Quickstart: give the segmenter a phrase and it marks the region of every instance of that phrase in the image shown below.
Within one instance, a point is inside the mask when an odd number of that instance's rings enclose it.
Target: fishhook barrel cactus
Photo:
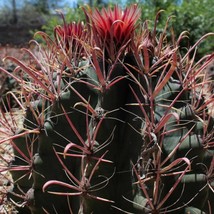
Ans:
[[[7,196],[22,210],[27,208],[32,213],[84,213],[153,213],[210,213],[214,210],[213,177],[214,160],[213,155],[213,122],[212,110],[208,109],[209,104],[213,102],[213,94],[205,98],[202,88],[204,84],[211,84],[206,78],[201,78],[203,71],[213,59],[213,54],[208,55],[196,63],[194,59],[198,45],[205,38],[214,34],[207,34],[185,53],[181,53],[179,43],[186,37],[183,32],[177,40],[172,36],[169,40],[166,35],[167,27],[159,34],[156,29],[158,14],[153,29],[149,30],[146,21],[143,26],[138,20],[141,12],[137,5],[133,5],[123,10],[116,5],[113,9],[91,10],[84,9],[87,23],[66,23],[62,26],[57,26],[54,31],[54,40],[42,32],[37,32],[44,40],[47,45],[35,43],[38,49],[34,52],[23,48],[30,58],[29,64],[8,56],[6,60],[12,60],[18,66],[12,74],[1,68],[1,71],[9,74],[22,86],[17,101],[25,113],[23,127],[12,132],[8,138],[13,145],[15,156],[10,168],[14,181],[14,188]]]

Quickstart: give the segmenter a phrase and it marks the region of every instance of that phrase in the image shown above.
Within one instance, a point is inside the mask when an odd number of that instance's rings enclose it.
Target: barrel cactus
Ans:
[[[19,104],[25,112],[23,127],[16,130],[9,138],[13,146],[15,155],[10,167],[14,182],[14,187],[7,197],[18,206],[20,213],[82,213],[86,214],[93,213],[210,213],[214,210],[213,175],[214,160],[213,155],[213,112],[207,108],[213,101],[213,94],[205,98],[202,88],[204,83],[209,84],[208,80],[199,76],[213,59],[213,55],[208,55],[196,63],[194,59],[199,43],[212,33],[206,35],[192,47],[188,48],[185,53],[180,51],[179,42],[186,37],[183,32],[177,40],[173,36],[167,36],[167,28],[158,33],[156,29],[158,14],[153,29],[149,29],[146,22],[142,25],[139,21],[141,11],[135,4],[123,10],[117,6],[112,9],[93,10],[85,9],[86,23],[66,23],[62,26],[57,26],[54,31],[54,40],[42,32],[37,32],[45,41],[40,45],[35,40],[36,51],[24,50],[29,56],[29,63],[25,63],[12,57],[6,57],[18,65],[14,73],[9,73],[20,85]]]

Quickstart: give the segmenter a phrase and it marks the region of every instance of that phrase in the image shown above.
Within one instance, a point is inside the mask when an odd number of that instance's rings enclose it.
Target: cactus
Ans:
[[[194,62],[196,48],[203,39],[213,34],[207,34],[183,55],[178,45],[185,36],[183,32],[176,41],[172,34],[172,42],[166,40],[166,28],[159,35],[156,30],[157,17],[153,29],[149,30],[146,21],[142,28],[138,22],[141,11],[135,4],[123,11],[118,7],[92,11],[84,9],[87,24],[77,23],[65,24],[54,29],[54,41],[42,32],[37,32],[44,40],[46,45],[36,43],[38,50],[34,53],[26,49],[22,49],[31,57],[30,64],[24,63],[12,57],[7,57],[19,66],[20,74],[9,73],[21,86],[21,99],[20,106],[26,111],[23,128],[9,137],[14,148],[15,157],[10,168],[14,181],[14,188],[7,196],[21,207],[20,212],[27,213],[26,208],[32,213],[141,213],[207,213],[214,209],[213,204],[213,128],[214,120],[207,107],[213,100],[213,96],[205,99],[201,89],[206,80],[199,81],[200,72],[213,60],[213,55],[207,55],[198,62]],[[4,73],[8,72],[1,68]]]

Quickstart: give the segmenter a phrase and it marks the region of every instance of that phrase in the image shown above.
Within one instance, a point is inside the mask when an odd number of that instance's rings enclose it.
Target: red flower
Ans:
[[[117,6],[115,6],[113,10],[109,8],[110,9],[107,9],[103,8],[100,12],[96,9],[91,15],[92,23],[92,29],[94,33],[94,36],[96,43],[97,46],[102,49],[103,45],[109,56],[111,56],[118,52],[122,46],[126,44],[132,39],[135,28],[135,25],[137,21],[140,16],[140,9],[136,6],[138,5],[132,5],[131,7],[127,8],[123,11],[122,9]]]
[[[85,28],[83,24],[84,23],[77,23],[73,22],[68,24],[66,23],[65,22],[63,26],[57,26],[55,29],[55,39],[56,39],[58,44],[62,45],[63,48],[66,48],[66,51],[72,51],[78,53],[84,52],[83,51],[83,44],[86,40],[87,36]]]

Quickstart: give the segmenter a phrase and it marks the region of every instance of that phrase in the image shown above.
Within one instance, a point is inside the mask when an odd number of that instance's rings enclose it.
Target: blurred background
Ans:
[[[189,40],[187,40],[185,45],[193,45],[200,37],[209,32],[214,32],[214,18],[213,14],[214,8],[214,4],[213,0],[138,0],[140,1],[128,0],[111,1],[103,0],[7,0],[9,1],[0,0],[0,46],[8,45],[23,46],[32,38],[34,33],[38,30],[42,30],[51,35],[55,26],[62,23],[62,20],[56,10],[59,9],[64,13],[68,22],[75,21],[84,21],[84,15],[80,7],[88,4],[92,7],[104,7],[113,6],[117,4],[124,8],[129,5],[137,2],[142,9],[141,19],[144,21],[145,19],[151,20],[151,28],[156,14],[160,9],[164,9],[166,11],[161,14],[158,25],[160,33],[168,17],[173,16],[170,22],[169,29],[172,27],[177,38],[182,31],[189,31]],[[214,51],[214,36],[200,45],[199,56],[209,53]]]

